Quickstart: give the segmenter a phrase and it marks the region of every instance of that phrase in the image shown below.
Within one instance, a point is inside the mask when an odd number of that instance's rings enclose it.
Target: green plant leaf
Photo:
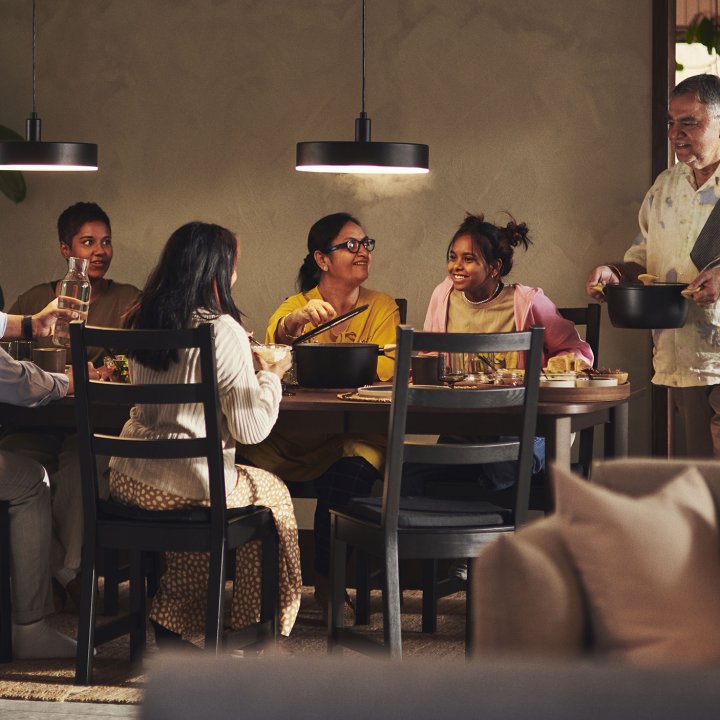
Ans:
[[[17,204],[26,198],[26,184],[22,173],[13,171],[0,171],[0,192]],[[0,125],[0,142],[15,141],[25,141],[22,136],[10,128]]]
[[[681,71],[684,70],[684,65],[676,61],[675,64],[676,73]]]

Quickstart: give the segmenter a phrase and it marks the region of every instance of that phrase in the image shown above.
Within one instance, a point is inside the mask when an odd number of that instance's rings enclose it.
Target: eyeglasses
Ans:
[[[372,253],[375,247],[376,241],[371,238],[366,237],[361,240],[351,238],[342,243],[330,247],[324,252],[327,254],[341,248],[345,248],[352,253],[357,253],[361,244],[368,252]]]

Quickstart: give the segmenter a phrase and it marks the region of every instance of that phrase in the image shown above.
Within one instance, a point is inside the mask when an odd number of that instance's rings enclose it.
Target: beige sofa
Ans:
[[[473,586],[472,629],[475,650],[478,656],[549,657],[566,660],[587,655],[647,665],[666,663],[715,663],[720,661],[720,544],[716,518],[720,500],[720,462],[631,458],[594,464],[590,483],[553,469],[558,512],[492,544],[473,562],[471,576]]]

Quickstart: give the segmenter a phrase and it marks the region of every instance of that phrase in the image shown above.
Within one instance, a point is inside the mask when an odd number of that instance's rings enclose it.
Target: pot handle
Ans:
[[[388,353],[395,351],[397,346],[394,342],[391,344],[387,344],[383,346],[378,348],[378,354],[388,356]]]
[[[367,304],[354,308],[347,312],[337,316],[331,320],[316,327],[297,338],[292,344],[294,346],[312,338],[352,317],[361,313],[367,310],[370,305]]]

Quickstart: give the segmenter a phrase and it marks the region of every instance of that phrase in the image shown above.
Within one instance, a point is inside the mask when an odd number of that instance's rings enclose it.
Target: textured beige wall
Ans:
[[[111,276],[141,285],[167,235],[186,220],[202,219],[225,224],[239,234],[244,248],[236,297],[251,326],[260,330],[274,307],[292,290],[309,225],[321,215],[343,209],[355,213],[378,243],[369,285],[409,299],[410,323],[421,324],[432,287],[443,277],[445,245],[466,210],[483,210],[491,217],[504,208],[529,224],[536,245],[517,261],[511,279],[541,286],[560,305],[584,304],[583,281],[588,269],[601,260],[619,257],[636,233],[636,212],[650,181],[650,0],[544,0],[405,0],[368,2],[367,101],[374,139],[429,143],[432,172],[426,177],[356,178],[299,174],[293,168],[296,141],[351,138],[360,100],[360,0],[38,0],[38,107],[47,140],[97,141],[102,169],[97,174],[27,175],[28,199],[17,207],[0,197],[0,282],[9,301],[31,284],[62,275],[53,226],[59,212],[74,201],[95,199],[111,214],[115,254]],[[30,107],[30,0],[0,0],[0,122],[21,130]],[[649,336],[643,332],[614,330],[604,317],[602,363],[628,367],[640,385],[649,381]],[[647,402],[633,408],[635,452],[648,449]]]

